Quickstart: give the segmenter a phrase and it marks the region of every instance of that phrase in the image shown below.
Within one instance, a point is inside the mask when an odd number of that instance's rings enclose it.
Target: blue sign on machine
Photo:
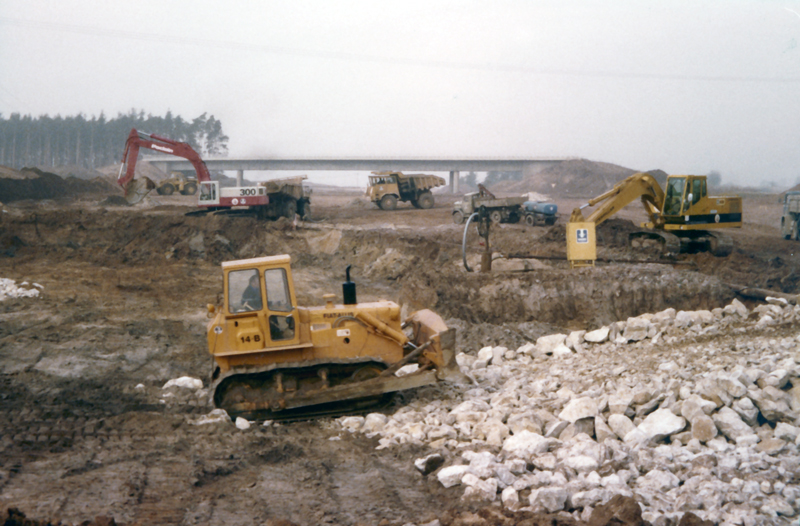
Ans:
[[[576,229],[576,237],[577,243],[581,244],[585,244],[589,242],[588,229]]]

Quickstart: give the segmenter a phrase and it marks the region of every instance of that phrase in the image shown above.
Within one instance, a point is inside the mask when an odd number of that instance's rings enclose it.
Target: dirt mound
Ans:
[[[492,191],[507,193],[518,193],[535,192],[562,197],[587,197],[599,195],[611,189],[617,183],[638,171],[609,163],[591,161],[584,159],[577,159],[564,161],[558,164],[551,166],[520,181],[510,182],[506,181],[492,186]],[[661,170],[652,170],[647,173],[651,173],[662,186],[666,183],[667,174]]]
[[[25,178],[0,178],[0,201],[7,202],[28,199],[38,200],[45,199],[55,199],[75,197],[84,194],[119,194],[121,190],[102,176],[91,180],[85,180],[72,177],[63,178],[56,174],[49,172],[45,172],[37,168],[23,168],[20,172]]]

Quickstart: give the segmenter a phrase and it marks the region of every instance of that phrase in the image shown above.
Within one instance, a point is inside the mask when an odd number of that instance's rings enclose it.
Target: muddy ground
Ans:
[[[562,259],[498,261],[493,274],[466,273],[461,262],[462,227],[450,222],[451,197],[441,195],[432,211],[402,206],[395,212],[380,211],[355,194],[314,195],[314,221],[294,225],[286,221],[261,222],[245,217],[186,217],[191,197],[154,198],[137,207],[101,206],[98,196],[83,200],[15,201],[0,212],[0,277],[43,285],[40,298],[5,299],[0,307],[0,509],[16,506],[30,518],[78,523],[102,514],[124,524],[321,524],[424,524],[439,518],[442,524],[567,524],[575,521],[568,515],[546,518],[488,510],[460,500],[461,491],[420,475],[412,462],[430,451],[410,446],[376,451],[377,441],[340,432],[330,420],[263,426],[242,433],[231,426],[195,426],[191,421],[210,411],[206,398],[176,394],[165,400],[162,385],[171,378],[190,376],[207,380],[211,365],[205,342],[205,305],[221,299],[220,261],[286,253],[293,257],[295,283],[301,304],[321,304],[323,293],[339,293],[345,266],[352,263],[360,301],[390,298],[410,308],[432,307],[459,330],[459,351],[474,352],[485,345],[518,345],[559,330],[586,329],[669,307],[687,310],[722,307],[736,296],[730,284],[767,288],[788,293],[800,293],[800,245],[779,237],[780,206],[777,196],[745,196],[745,228],[732,233],[736,248],[728,259],[689,253],[669,262],[656,262],[658,254],[632,254],[620,239],[641,212],[628,209],[601,230],[600,257],[648,263],[599,263],[597,267],[570,271]],[[557,199],[563,220],[552,228],[504,225],[493,230],[491,242],[497,254],[523,253],[554,257],[564,256],[563,221],[577,201]],[[445,396],[444,390],[430,389],[398,396],[387,412],[416,396]],[[470,261],[477,262],[478,237],[470,234]]]

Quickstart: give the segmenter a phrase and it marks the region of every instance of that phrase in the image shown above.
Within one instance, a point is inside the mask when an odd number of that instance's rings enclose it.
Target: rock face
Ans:
[[[721,309],[677,313],[672,309],[619,322],[592,332],[548,335],[514,350],[504,346],[486,347],[472,355],[457,355],[458,365],[477,382],[466,387],[430,390],[388,417],[374,413],[356,422],[352,417],[337,419],[342,429],[379,437],[379,449],[408,444],[432,449],[414,463],[421,474],[431,473],[445,488],[461,487],[464,499],[495,502],[509,509],[567,513],[588,524],[720,524],[785,524],[796,522],[800,509],[800,432],[800,306],[769,304],[752,316],[740,302]],[[768,313],[776,324],[765,327],[758,320]]]

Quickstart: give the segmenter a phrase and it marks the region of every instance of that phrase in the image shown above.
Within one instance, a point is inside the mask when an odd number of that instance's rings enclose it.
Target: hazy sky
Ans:
[[[800,0],[662,0],[324,1],[94,0],[0,0],[0,113],[114,115],[134,108],[162,116],[168,109],[188,119],[207,111],[222,121],[231,155],[515,157],[576,156],[645,170],[659,168],[671,173],[721,172],[725,181],[756,185],[771,181],[787,187],[800,179]]]

